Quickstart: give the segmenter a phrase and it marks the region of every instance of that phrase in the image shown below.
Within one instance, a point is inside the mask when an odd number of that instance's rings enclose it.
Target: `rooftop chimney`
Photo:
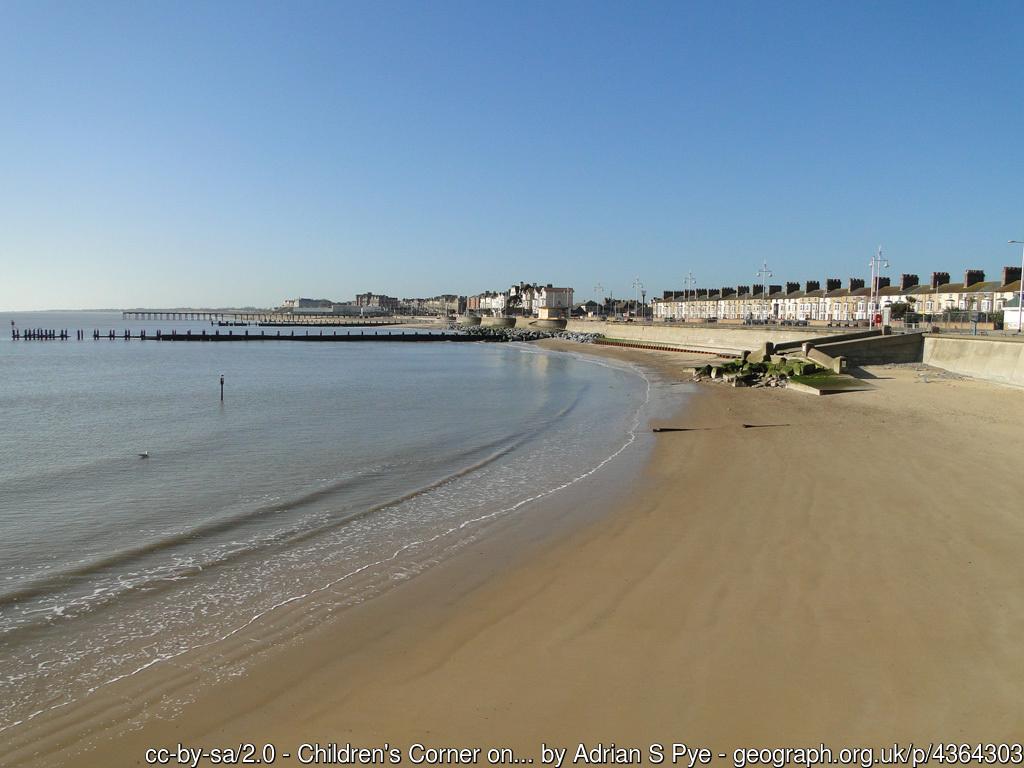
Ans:
[[[703,288],[697,288],[696,291],[696,296],[699,298],[703,298],[709,296],[709,289]]]
[[[740,285],[742,286],[737,286],[736,290],[737,296],[741,297],[746,296],[750,294],[750,286],[746,286]]]
[[[799,291],[799,282],[786,282],[786,293],[788,294]]]
[[[769,294],[773,294],[781,292],[783,286],[779,285],[769,285]]]
[[[865,283],[864,279],[860,278],[856,278],[850,277],[848,285],[851,292],[859,289],[864,288]]]
[[[764,291],[764,286],[761,284],[754,284],[752,287],[752,293],[755,295],[762,294]]]
[[[721,289],[707,289],[707,296],[710,298],[715,298],[721,296]]]
[[[985,280],[985,274],[983,270],[973,269],[969,269],[965,271],[964,286],[966,287]]]
[[[820,290],[820,282],[815,280],[813,281],[805,281],[805,292],[808,293],[815,291]]]
[[[900,282],[900,287],[901,291],[906,291],[913,287],[918,285],[919,280],[917,274],[907,274],[905,273],[901,275]]]
[[[826,291],[830,292],[841,289],[841,279],[837,278],[828,278],[826,281]]]
[[[1008,266],[1003,268],[1002,273],[1002,281],[1001,285],[1004,286],[1008,285],[1021,279],[1021,267],[1010,267]]]
[[[734,288],[730,287],[723,286],[720,290],[720,294],[722,298],[725,298],[734,295],[736,292]]]
[[[891,286],[891,278],[887,276],[877,276],[877,286],[879,290],[883,288]]]
[[[947,272],[932,272],[931,285],[932,289],[935,289],[942,285],[947,285],[950,281],[950,274]]]

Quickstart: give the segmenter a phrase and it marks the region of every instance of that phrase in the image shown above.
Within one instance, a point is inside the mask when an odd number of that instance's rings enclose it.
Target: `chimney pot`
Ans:
[[[964,274],[964,286],[967,287],[976,283],[984,281],[985,277],[984,271],[979,269],[967,269]]]

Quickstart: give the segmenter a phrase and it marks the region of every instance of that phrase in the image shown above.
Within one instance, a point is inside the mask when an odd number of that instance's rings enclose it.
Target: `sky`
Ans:
[[[500,289],[520,280],[573,286],[578,300],[602,292],[631,297],[638,277],[650,296],[681,287],[691,271],[697,286],[749,284],[765,262],[777,282],[869,275],[869,259],[881,244],[893,275],[983,268],[990,279],[1022,257],[1006,240],[1024,237],[1024,2],[528,2],[387,2],[64,2],[0,0],[0,309],[268,305],[297,296],[345,300],[367,290],[403,297]]]

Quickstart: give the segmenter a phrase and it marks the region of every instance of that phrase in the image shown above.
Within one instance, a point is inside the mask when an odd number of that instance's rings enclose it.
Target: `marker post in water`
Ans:
[[[220,376],[220,399],[222,403],[224,399],[224,376],[222,373]]]

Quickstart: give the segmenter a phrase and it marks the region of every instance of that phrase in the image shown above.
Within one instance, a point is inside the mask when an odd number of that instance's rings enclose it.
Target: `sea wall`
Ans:
[[[929,334],[924,337],[923,362],[930,365],[955,373],[1004,384],[1024,387],[1024,341],[978,337],[952,337]]]
[[[570,320],[567,327],[569,331],[584,333],[598,333],[610,338],[646,342],[657,342],[717,349],[733,352],[753,350],[767,342],[777,343],[785,341],[805,340],[822,336],[822,330],[814,328],[718,327],[711,325],[694,325],[689,327],[675,325],[628,323],[613,323],[579,320]]]
[[[481,318],[481,327],[513,327],[517,324],[515,318],[499,317],[493,317],[485,316]]]
[[[814,344],[816,350],[834,358],[843,357],[849,366],[878,365],[876,364],[918,362],[922,361],[923,333],[883,335],[853,339],[846,339],[833,342],[823,341]]]
[[[515,327],[533,330],[566,330],[567,322],[565,319],[550,318],[548,319],[542,319],[523,317],[517,317],[515,323]]]

